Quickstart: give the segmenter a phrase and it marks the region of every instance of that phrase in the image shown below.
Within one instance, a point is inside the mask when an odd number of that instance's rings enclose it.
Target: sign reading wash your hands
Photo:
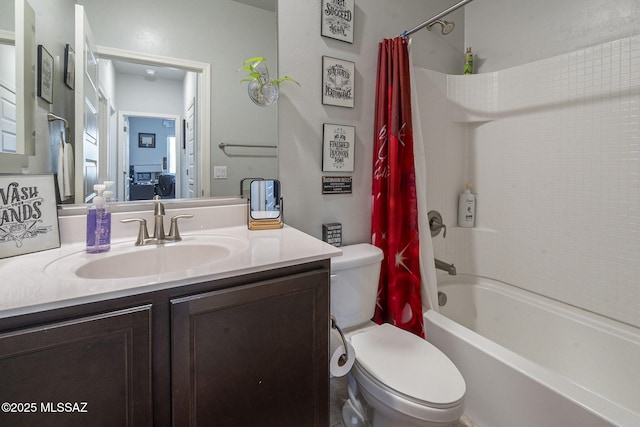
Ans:
[[[53,175],[0,175],[0,259],[59,247],[60,245],[55,190]]]

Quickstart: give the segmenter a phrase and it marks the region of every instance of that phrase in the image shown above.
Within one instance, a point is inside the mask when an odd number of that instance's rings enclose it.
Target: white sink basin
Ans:
[[[75,273],[78,277],[92,279],[105,279],[135,277],[153,275],[159,275],[179,270],[186,270],[204,264],[224,259],[230,256],[231,252],[227,247],[216,245],[195,245],[179,245],[147,247],[137,251],[110,256],[86,263],[77,269]]]
[[[163,245],[152,245],[137,247],[131,246],[132,243],[113,245],[110,252],[99,254],[88,254],[84,251],[75,253],[61,258],[47,265],[45,272],[49,275],[56,277],[73,276],[86,279],[116,279],[133,278],[145,276],[160,276],[170,273],[188,270],[218,263],[227,259],[248,247],[248,243],[242,239],[224,236],[208,236],[204,237],[187,237],[182,242],[170,243]]]

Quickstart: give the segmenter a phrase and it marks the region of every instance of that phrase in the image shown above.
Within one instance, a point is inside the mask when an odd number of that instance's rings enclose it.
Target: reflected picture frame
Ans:
[[[69,89],[74,90],[75,84],[75,52],[70,44],[66,44],[65,49],[64,75],[64,83]]]
[[[141,148],[155,148],[156,146],[155,137],[156,137],[155,133],[139,133],[139,145],[137,145]]]
[[[38,45],[37,52],[37,95],[51,105],[53,102],[53,86],[54,64],[53,56],[49,53],[43,45]]]

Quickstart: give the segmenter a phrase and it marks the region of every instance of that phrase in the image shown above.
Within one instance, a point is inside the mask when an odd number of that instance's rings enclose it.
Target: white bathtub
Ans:
[[[438,311],[430,310],[424,313],[426,338],[443,351],[459,368],[467,384],[465,414],[481,427],[524,427],[613,426],[640,427],[640,330],[493,280],[472,276],[439,276],[438,290],[447,294],[448,303]]]

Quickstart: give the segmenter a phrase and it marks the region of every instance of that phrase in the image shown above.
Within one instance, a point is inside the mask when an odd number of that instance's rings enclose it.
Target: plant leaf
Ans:
[[[294,79],[287,76],[283,76],[285,77],[278,78],[274,80],[273,81],[274,84],[278,84],[284,81],[290,81],[295,83],[299,86],[301,86],[300,83],[295,80]]]
[[[264,57],[255,57],[245,60],[243,64],[246,65],[252,62],[254,67],[261,62],[262,62],[266,60]]]

